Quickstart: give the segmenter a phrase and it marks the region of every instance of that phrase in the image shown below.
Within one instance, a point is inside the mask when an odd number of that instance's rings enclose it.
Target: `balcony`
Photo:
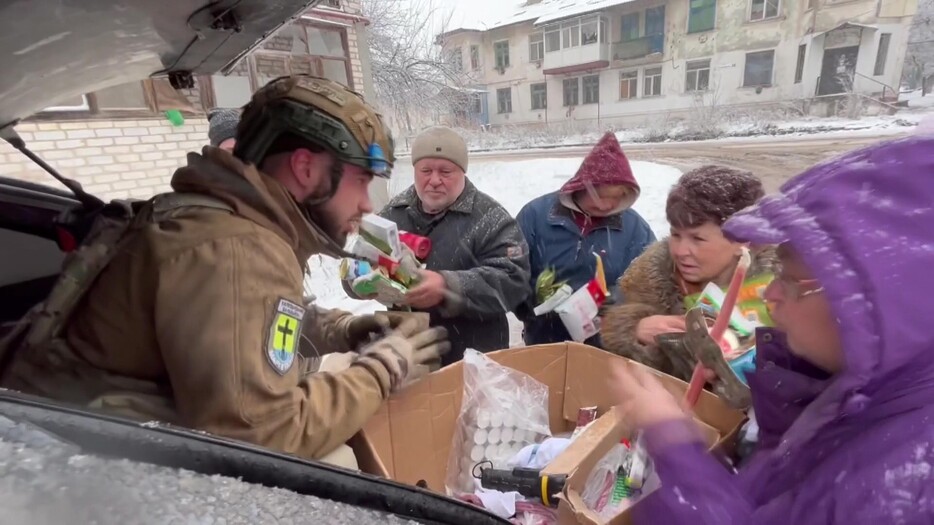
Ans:
[[[596,42],[591,44],[578,46],[546,53],[544,57],[543,68],[545,74],[562,74],[591,69],[596,69],[608,67],[610,58],[610,44]]]
[[[636,39],[612,44],[612,58],[619,61],[632,60],[646,57],[653,54],[662,54],[664,51],[664,34],[655,34]]]

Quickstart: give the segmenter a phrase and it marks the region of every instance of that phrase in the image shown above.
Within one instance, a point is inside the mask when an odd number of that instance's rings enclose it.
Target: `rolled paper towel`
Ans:
[[[498,454],[499,446],[496,444],[488,444],[485,449],[484,454],[487,460],[489,460],[495,463],[498,458]]]
[[[485,445],[489,439],[489,435],[487,431],[483,429],[476,429],[473,435],[473,443],[476,445]]]
[[[513,428],[504,426],[500,434],[500,439],[502,443],[508,443],[513,441],[514,435],[515,430]]]
[[[476,445],[472,447],[470,455],[470,459],[475,463],[482,461],[484,459],[485,451],[485,447],[482,445]]]
[[[487,439],[489,444],[499,444],[501,440],[501,428],[494,428],[489,431]]]
[[[503,426],[503,416],[502,412],[497,411],[493,411],[490,416],[490,422],[492,428],[497,428]]]
[[[483,410],[477,410],[477,427],[483,429],[490,428],[490,412]]]

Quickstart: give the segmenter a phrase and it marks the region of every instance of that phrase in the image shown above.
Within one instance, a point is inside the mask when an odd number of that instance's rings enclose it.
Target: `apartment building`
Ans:
[[[461,28],[440,36],[447,59],[463,70],[473,105],[456,117],[467,125],[506,125],[595,120],[637,124],[664,114],[678,116],[701,104],[746,108],[795,100],[827,100],[844,93],[860,93],[879,101],[893,101],[897,96],[912,18],[918,8],[915,0],[528,0],[510,16],[483,29]]]

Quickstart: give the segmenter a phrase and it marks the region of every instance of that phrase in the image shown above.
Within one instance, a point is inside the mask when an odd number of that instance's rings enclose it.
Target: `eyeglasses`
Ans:
[[[773,283],[777,283],[781,288],[782,293],[785,298],[794,301],[802,299],[810,296],[819,294],[824,292],[824,287],[822,287],[817,279],[806,279],[796,280],[781,276],[774,279]]]

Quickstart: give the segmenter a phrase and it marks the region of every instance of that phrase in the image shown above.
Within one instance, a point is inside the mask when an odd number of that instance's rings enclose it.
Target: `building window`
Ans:
[[[454,71],[459,72],[463,71],[463,65],[462,48],[457,48],[449,51],[448,60],[451,67]]]
[[[529,36],[529,50],[530,62],[538,62],[544,59],[544,33],[535,33]]]
[[[508,41],[502,41],[494,43],[495,68],[499,69],[504,69],[510,66],[509,43]]]
[[[580,27],[579,22],[574,22],[570,24],[562,25],[562,48],[564,49],[580,46]]]
[[[625,42],[640,38],[640,13],[632,13],[621,16],[621,41]]]
[[[637,98],[638,86],[638,71],[632,71],[628,72],[620,72],[620,82],[619,86],[620,92],[620,100],[625,100]]]
[[[795,72],[794,83],[797,84],[802,82],[805,63],[807,44],[801,44],[798,49],[797,59]]]
[[[654,35],[663,35],[665,32],[665,6],[663,5],[653,8],[647,9],[645,12],[645,35],[649,36]]]
[[[151,81],[136,81],[128,83],[117,85],[94,92],[69,98],[58,102],[53,106],[41,110],[38,114],[55,113],[55,119],[79,118],[87,118],[93,116],[149,116],[159,113],[158,103],[154,86]]]
[[[879,76],[884,75],[891,37],[891,33],[881,33],[874,68],[874,76]]]
[[[502,88],[497,90],[497,110],[499,114],[511,113],[512,109],[511,88]]]
[[[561,33],[559,29],[556,29],[545,32],[545,46],[546,52],[553,52],[561,50]]]
[[[563,104],[565,107],[572,106],[577,106],[579,103],[579,78],[567,78],[562,81],[563,87]]]
[[[777,17],[779,13],[779,8],[780,0],[751,0],[750,21],[758,21]]]
[[[600,83],[599,81],[600,77],[598,73],[597,75],[590,75],[582,77],[583,93],[583,104],[595,104],[599,103],[599,91]]]
[[[772,85],[772,80],[774,60],[774,50],[760,52],[748,53],[746,56],[744,76],[744,87],[750,87],[768,86]]]
[[[643,74],[644,78],[644,88],[643,95],[644,97],[657,96],[661,96],[662,68],[660,67],[651,68],[645,69]]]
[[[582,45],[594,44],[598,42],[599,36],[599,29],[598,19],[594,18],[581,22],[581,39]]]
[[[331,7],[339,9],[341,8],[341,4],[340,0],[326,0],[324,3],[325,6]]]
[[[477,45],[470,45],[470,52],[471,70],[480,70],[480,47]]]
[[[715,26],[717,0],[689,0],[689,10],[688,33],[694,33],[713,30]]]
[[[547,108],[547,87],[546,83],[538,83],[534,84],[531,84],[530,88],[531,96],[531,110],[543,110]]]
[[[710,60],[688,62],[686,66],[686,79],[685,92],[698,92],[708,90],[710,83]]]

